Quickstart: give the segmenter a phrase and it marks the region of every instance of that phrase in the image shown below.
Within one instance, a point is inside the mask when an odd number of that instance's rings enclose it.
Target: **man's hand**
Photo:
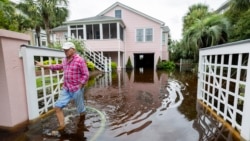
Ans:
[[[41,67],[45,68],[49,68],[51,66],[47,65],[43,65],[43,63],[41,62],[35,61],[35,65]]]
[[[35,61],[35,65],[41,67],[44,65],[40,62],[36,61]]]
[[[81,90],[84,86],[84,84],[80,84],[79,87]]]

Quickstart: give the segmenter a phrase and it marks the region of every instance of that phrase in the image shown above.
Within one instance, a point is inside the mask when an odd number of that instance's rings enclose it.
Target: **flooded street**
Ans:
[[[145,70],[143,71],[136,71],[122,72],[112,76],[112,81],[106,81],[102,79],[106,77],[103,77],[98,78],[95,85],[86,90],[86,97],[87,105],[98,109],[105,115],[106,119],[105,129],[99,136],[98,140],[106,141],[115,140],[123,141],[128,140],[141,140],[146,141],[157,140],[182,140],[191,141],[198,140],[198,132],[192,128],[196,113],[195,107],[196,103],[196,91],[197,79],[194,73],[177,73],[155,72],[151,70]],[[90,122],[88,126],[92,126]]]
[[[42,119],[39,123],[31,127],[24,132],[19,133],[16,137],[12,137],[6,134],[2,141],[10,141],[14,140],[25,141],[35,141],[39,140],[48,141],[62,141],[66,140],[75,141],[137,141],[222,141],[236,141],[237,139],[220,123],[207,111],[204,108],[196,99],[197,83],[197,74],[190,72],[182,72],[176,71],[171,73],[149,70],[132,70],[126,71],[99,74],[90,79],[86,87],[84,97],[87,108],[87,113],[85,123],[87,130],[76,126],[79,117],[76,114],[76,109],[71,104],[64,109],[66,117],[66,124],[65,134],[53,137],[47,136],[49,132],[57,127],[57,123],[55,114]],[[3,138],[4,134],[0,134]]]

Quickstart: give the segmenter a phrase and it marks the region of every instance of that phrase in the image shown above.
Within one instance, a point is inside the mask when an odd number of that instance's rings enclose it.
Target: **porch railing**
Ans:
[[[197,95],[198,99],[209,107],[220,117],[225,121],[230,124],[232,128],[239,132],[240,136],[246,140],[250,140],[250,93],[250,55],[250,40],[245,40],[243,41],[216,46],[208,48],[200,49],[199,56],[199,63],[198,84]]]
[[[96,68],[101,71],[105,72],[109,72],[113,71],[111,69],[111,59],[110,57],[108,58],[104,56],[102,52],[99,52],[93,51],[89,48],[91,48],[90,45],[89,45],[84,42],[82,42],[82,46],[84,49],[84,54],[85,58],[86,58],[90,61],[94,63]]]

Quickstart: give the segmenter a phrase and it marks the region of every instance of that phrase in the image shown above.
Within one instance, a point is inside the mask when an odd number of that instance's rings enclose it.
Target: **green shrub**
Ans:
[[[159,56],[157,63],[157,67],[156,65],[157,69],[161,67],[160,64],[161,66],[161,58]]]
[[[133,69],[133,67],[129,56],[126,66],[126,69]]]
[[[47,60],[42,62],[44,63],[42,64],[47,65],[52,64],[56,64],[56,61],[54,60]]]
[[[111,68],[112,70],[116,70],[117,68],[117,63],[115,62],[111,62]]]
[[[171,61],[161,61],[161,62],[157,64],[157,69],[159,70],[174,71],[176,66],[175,67],[175,63]]]
[[[53,64],[57,64],[56,61],[57,60],[47,60],[43,61],[43,64],[46,65]],[[60,64],[62,61],[63,60],[58,60],[58,64]]]
[[[95,68],[95,64],[93,62],[89,61],[87,61],[87,66],[90,71],[93,71]]]
[[[38,87],[42,87],[43,83],[42,79],[43,80],[42,78],[37,78],[36,81],[36,86]],[[51,84],[50,81],[50,77],[45,77],[44,80],[45,80],[45,84],[46,86]],[[53,83],[58,83],[57,78],[53,78],[52,82],[53,80]]]

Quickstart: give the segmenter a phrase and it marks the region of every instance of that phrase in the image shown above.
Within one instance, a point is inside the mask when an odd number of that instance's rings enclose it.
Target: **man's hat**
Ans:
[[[75,45],[71,42],[67,42],[63,44],[62,49],[69,50],[67,49],[74,48],[75,50]]]

